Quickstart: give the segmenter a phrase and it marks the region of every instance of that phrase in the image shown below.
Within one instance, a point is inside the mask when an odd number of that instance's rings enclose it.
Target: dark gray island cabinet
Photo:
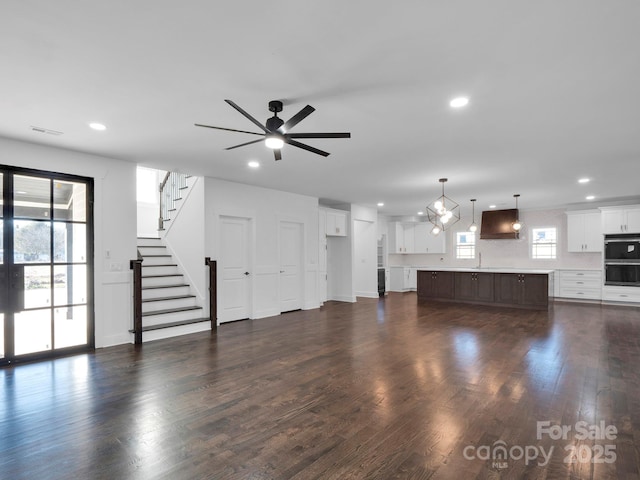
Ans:
[[[549,275],[553,271],[514,271],[510,269],[438,269],[428,270],[417,270],[417,294],[419,300],[431,300],[488,305],[505,306],[534,309],[548,309]]]

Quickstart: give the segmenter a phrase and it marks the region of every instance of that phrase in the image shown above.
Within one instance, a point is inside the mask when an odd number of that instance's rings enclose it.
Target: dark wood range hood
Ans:
[[[519,239],[519,233],[512,230],[512,225],[518,218],[518,209],[506,209],[504,210],[493,210],[483,211],[482,216],[480,232],[480,239]]]

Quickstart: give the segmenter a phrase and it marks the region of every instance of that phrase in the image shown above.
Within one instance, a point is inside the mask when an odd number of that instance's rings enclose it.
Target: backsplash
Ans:
[[[460,220],[451,231],[447,231],[447,254],[389,254],[388,265],[419,266],[474,267],[478,266],[478,253],[482,253],[482,267],[501,267],[555,269],[602,269],[602,253],[567,253],[567,217],[564,210],[526,211],[520,210],[520,218],[524,224],[524,229],[518,240],[484,240],[476,239],[476,258],[472,260],[455,259],[455,231],[465,231],[466,224],[464,219]],[[531,228],[550,227],[557,227],[557,258],[553,260],[531,259],[530,233]]]

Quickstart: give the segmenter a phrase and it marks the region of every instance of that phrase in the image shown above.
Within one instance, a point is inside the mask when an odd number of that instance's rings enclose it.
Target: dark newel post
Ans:
[[[211,330],[217,330],[217,261],[209,259],[211,258],[206,256],[205,260],[205,264],[209,267],[209,295]]]
[[[134,316],[133,320],[134,342],[136,344],[142,344],[142,262],[141,258],[136,260],[130,260],[130,269],[133,270],[133,308]]]

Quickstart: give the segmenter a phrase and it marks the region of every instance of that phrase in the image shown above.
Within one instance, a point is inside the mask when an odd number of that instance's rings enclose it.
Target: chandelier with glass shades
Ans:
[[[430,233],[437,235],[457,222],[460,218],[460,209],[458,204],[444,194],[444,185],[448,179],[446,178],[442,178],[438,180],[442,185],[442,195],[426,206],[428,219],[433,226]]]

